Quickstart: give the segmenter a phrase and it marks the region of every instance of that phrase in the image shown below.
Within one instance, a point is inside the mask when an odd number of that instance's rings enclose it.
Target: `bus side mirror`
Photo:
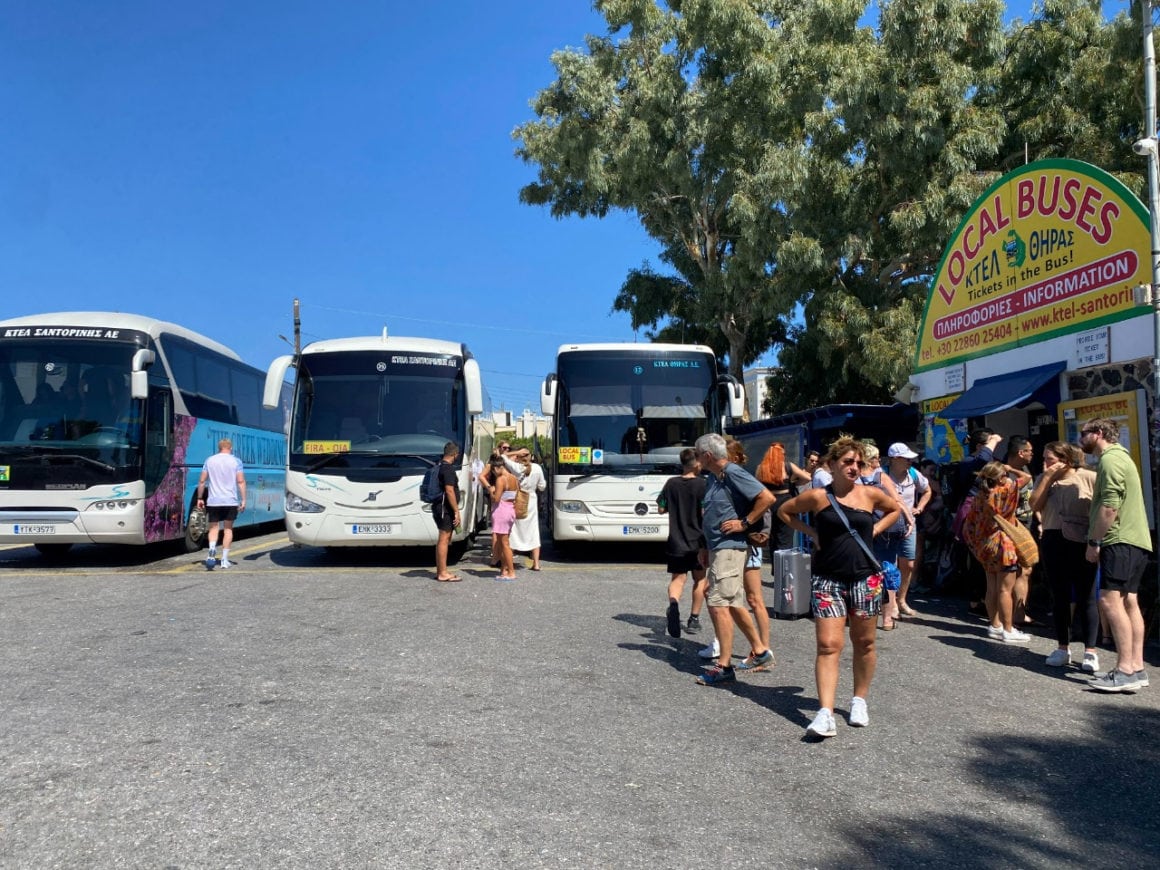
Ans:
[[[739,421],[743,418],[745,409],[745,397],[741,385],[734,381],[729,385],[730,393],[730,413],[734,421]]]
[[[154,350],[144,349],[139,349],[133,356],[131,367],[130,384],[130,394],[133,399],[144,399],[148,397],[148,374],[147,369],[155,362],[156,356]]]
[[[478,362],[474,359],[466,359],[463,368],[467,410],[468,415],[478,415],[483,413],[484,407],[482,381]]]
[[[272,362],[268,370],[265,383],[263,397],[263,407],[267,409],[278,409],[281,405],[282,392],[287,372],[295,359],[290,354],[279,357]]]
[[[548,374],[543,383],[541,393],[541,413],[545,416],[552,416],[555,412],[556,386],[557,388],[556,374]]]

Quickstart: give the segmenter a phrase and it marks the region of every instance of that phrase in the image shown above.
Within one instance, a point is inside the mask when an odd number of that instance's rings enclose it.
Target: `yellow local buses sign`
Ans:
[[[1149,222],[1146,207],[1116,179],[1094,166],[1074,160],[1049,160],[1028,164],[1002,177],[974,204],[945,250],[932,285],[918,339],[914,370],[920,372],[1139,315],[1133,301],[1133,287],[1151,281]]]

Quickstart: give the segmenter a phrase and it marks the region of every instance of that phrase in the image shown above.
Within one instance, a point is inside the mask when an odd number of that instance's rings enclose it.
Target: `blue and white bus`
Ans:
[[[558,349],[555,372],[546,377],[541,392],[541,411],[553,418],[553,450],[546,469],[552,508],[549,515],[554,541],[665,541],[668,535],[667,515],[659,515],[656,500],[667,478],[680,473],[679,452],[705,433],[722,433],[728,421],[742,417],[744,397],[739,383],[719,367],[715,353],[708,346],[654,343],[565,344]]]
[[[221,438],[230,438],[247,471],[247,510],[238,517],[238,526],[281,521],[289,386],[285,385],[284,407],[266,410],[262,405],[264,372],[244,364],[237,354],[217,342],[176,325],[138,315],[102,312],[64,312],[0,320],[0,543],[31,543],[44,553],[62,553],[75,543],[143,544],[185,538],[190,551],[204,545],[204,514],[192,511],[200,470]]]
[[[273,361],[266,377],[266,399],[273,403],[290,367],[296,368],[286,479],[285,522],[291,542],[330,547],[430,546],[438,539],[431,506],[420,499],[421,483],[426,470],[439,462],[446,442],[454,442],[460,450],[457,472],[462,524],[453,534],[452,546],[459,555],[486,522],[485,504],[472,470],[489,457],[494,443],[494,426],[477,362],[463,343],[432,339],[382,336],[340,338],[309,343],[297,357],[283,356]]]

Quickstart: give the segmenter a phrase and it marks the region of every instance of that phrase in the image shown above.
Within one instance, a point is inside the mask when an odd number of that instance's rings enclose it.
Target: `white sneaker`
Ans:
[[[234,567],[234,563],[223,558],[220,563],[220,567],[223,569],[228,569]]]
[[[869,720],[867,706],[865,699],[858,697],[854,697],[851,702],[848,719],[849,725],[853,727],[865,727],[869,725]]]
[[[836,736],[836,723],[831,711],[825,708],[821,708],[818,712],[815,717],[806,730],[807,736],[819,737],[824,738]]]
[[[1030,639],[1030,635],[1014,628],[1010,631],[1002,630],[1001,639],[1003,643],[1012,644],[1018,644],[1027,643]]]
[[[1001,625],[989,625],[987,629],[988,636],[992,639],[1001,640],[1003,636],[1003,629]]]
[[[711,644],[708,645],[699,651],[698,656],[705,659],[714,659],[719,657],[720,653],[720,647],[719,642],[715,637]]]
[[[1085,673],[1094,674],[1098,672],[1100,666],[1097,653],[1092,652],[1085,652],[1081,666],[1081,670]]]
[[[1067,667],[1070,663],[1070,650],[1058,648],[1048,655],[1045,660],[1046,665],[1052,667]]]

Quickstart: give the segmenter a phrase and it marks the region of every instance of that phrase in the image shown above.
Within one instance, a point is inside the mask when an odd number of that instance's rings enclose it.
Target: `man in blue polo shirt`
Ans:
[[[717,665],[696,679],[701,685],[712,685],[735,680],[735,673],[732,664],[733,628],[735,623],[750,642],[754,665],[767,665],[773,662],[773,653],[762,641],[748,609],[744,588],[743,575],[748,552],[747,532],[761,529],[764,516],[775,500],[774,494],[743,468],[729,461],[725,438],[718,434],[707,434],[697,439],[694,448],[703,468],[708,474],[703,504],[703,530],[707,547],[700,554],[701,564],[708,569],[709,583],[706,600],[720,650]]]

